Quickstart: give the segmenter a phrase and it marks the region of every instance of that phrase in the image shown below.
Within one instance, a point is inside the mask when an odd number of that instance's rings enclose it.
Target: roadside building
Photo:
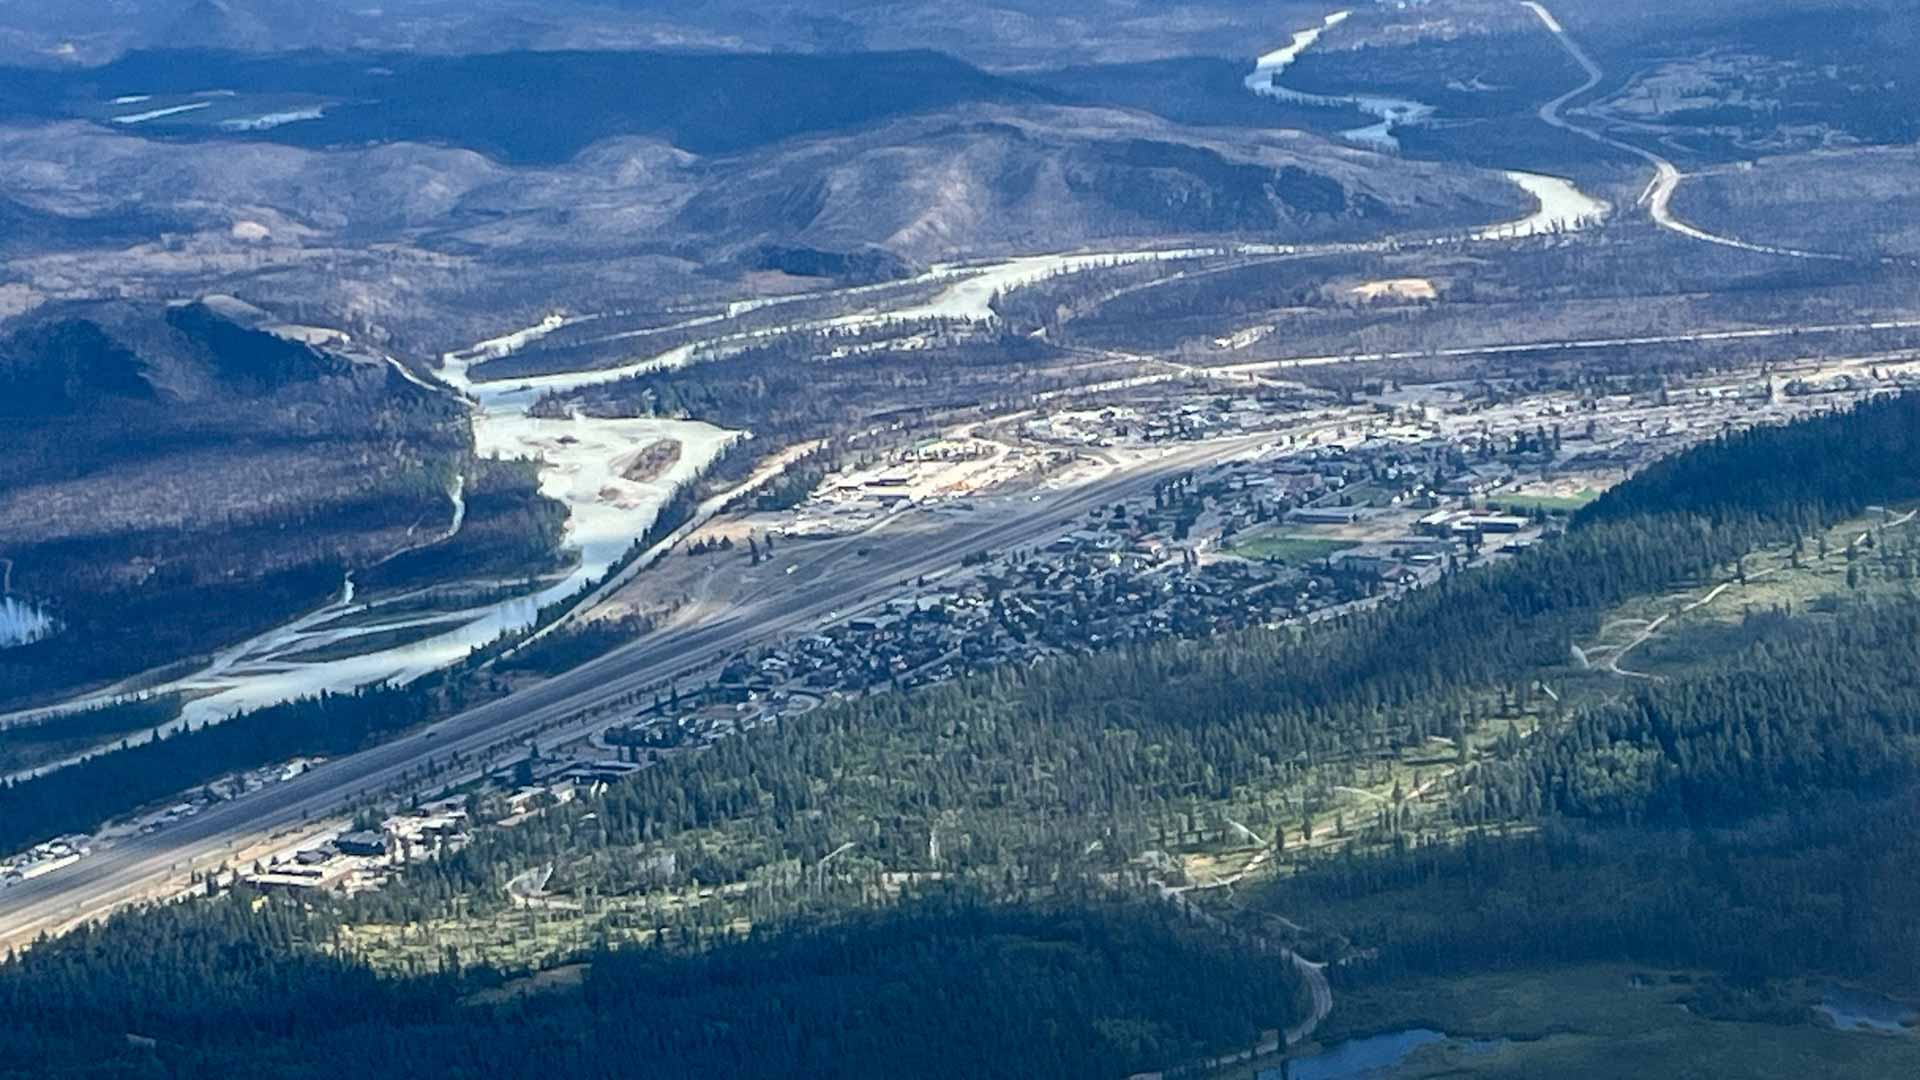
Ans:
[[[334,841],[334,846],[341,854],[359,857],[382,857],[388,852],[388,842],[385,834],[371,830],[364,830],[343,834]]]

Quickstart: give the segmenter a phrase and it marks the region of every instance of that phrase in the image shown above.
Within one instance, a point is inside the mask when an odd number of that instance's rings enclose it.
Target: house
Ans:
[[[330,877],[322,871],[310,868],[287,867],[264,873],[246,875],[244,880],[250,885],[263,891],[300,892],[325,887]]]
[[[344,855],[366,857],[379,857],[387,854],[388,844],[385,834],[372,830],[365,830],[343,834],[334,841],[334,848]]]
[[[1529,518],[1515,515],[1475,515],[1467,519],[1466,523],[1472,528],[1484,533],[1516,533],[1524,530],[1532,524]]]
[[[569,779],[581,782],[611,782],[621,780],[644,767],[636,763],[616,760],[597,760],[577,764],[568,769],[564,775]]]
[[[1361,548],[1356,548],[1329,556],[1328,561],[1331,566],[1350,573],[1366,574],[1382,578],[1392,577],[1401,569],[1399,561],[1389,556]]]
[[[1513,477],[1512,469],[1504,465],[1494,463],[1473,466],[1464,473],[1447,481],[1438,489],[1444,494],[1458,496],[1474,496],[1483,495],[1496,489],[1511,481]]]
[[[1294,521],[1307,524],[1352,524],[1362,519],[1365,515],[1364,509],[1357,507],[1326,507],[1322,508],[1305,508],[1294,510],[1289,514],[1289,518]]]

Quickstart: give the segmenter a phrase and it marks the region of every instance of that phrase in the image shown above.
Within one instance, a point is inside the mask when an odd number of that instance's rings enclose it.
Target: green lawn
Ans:
[[[1309,563],[1324,558],[1333,552],[1354,546],[1354,541],[1299,536],[1265,535],[1234,537],[1230,550],[1246,558],[1276,561],[1296,565]]]

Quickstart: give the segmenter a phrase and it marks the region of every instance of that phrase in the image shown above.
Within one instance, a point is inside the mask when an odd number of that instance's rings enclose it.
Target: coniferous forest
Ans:
[[[0,968],[0,1076],[200,1076],[252,1067],[287,1076],[1119,1076],[1236,1051],[1306,1015],[1299,980],[1277,942],[1328,962],[1335,990],[1405,977],[1601,959],[1705,967],[1747,978],[1824,975],[1920,993],[1920,852],[1911,829],[1920,801],[1920,612],[1911,549],[1880,548],[1872,559],[1889,587],[1815,611],[1755,612],[1740,643],[1673,677],[1623,680],[1603,694],[1548,698],[1578,640],[1623,602],[1723,580],[1756,551],[1795,550],[1837,523],[1920,499],[1920,398],[1907,396],[1792,425],[1727,435],[1632,478],[1574,516],[1562,537],[1334,624],[1243,631],[1204,642],[1168,642],[1003,670],[923,691],[843,701],[656,764],[622,784],[498,829],[365,895],[300,903],[240,893],[139,912],[32,949]],[[1458,750],[1421,829],[1406,828],[1398,799],[1375,819],[1314,822],[1327,787],[1436,740]],[[1226,821],[1269,842],[1279,873],[1243,884],[1232,911],[1165,902],[1164,850],[1224,832]],[[539,931],[540,917],[511,907],[506,881],[544,863],[556,867],[552,888],[577,900],[575,945],[529,954],[520,971],[463,951],[452,919]],[[368,949],[374,939],[403,945],[404,964]],[[1529,720],[1488,738],[1491,715]]]

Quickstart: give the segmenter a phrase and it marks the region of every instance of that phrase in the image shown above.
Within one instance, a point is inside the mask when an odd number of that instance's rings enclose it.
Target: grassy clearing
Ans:
[[[1231,550],[1245,558],[1299,565],[1323,559],[1334,552],[1353,546],[1350,541],[1295,535],[1262,534],[1253,536],[1235,537]]]
[[[1706,1019],[1685,1007],[1697,989],[1689,982],[1674,982],[1670,973],[1619,965],[1592,965],[1434,980],[1405,980],[1391,986],[1344,990],[1323,1034],[1326,1043],[1370,1033],[1425,1026],[1457,1037],[1508,1040],[1491,1049],[1442,1044],[1418,1049],[1387,1075],[1398,1078],[1459,1077],[1512,1078],[1552,1076],[1565,1080],[1624,1076],[1782,1078],[1842,1076],[1872,1080],[1920,1076],[1920,1039],[1841,1032],[1809,1022],[1789,1025]],[[1814,994],[1802,984],[1787,988],[1810,1003]]]
[[[1885,523],[1905,517],[1905,509],[1889,515],[1877,513],[1843,523],[1803,544],[1797,557],[1790,547],[1752,553],[1740,567],[1724,567],[1716,584],[1698,583],[1665,594],[1635,598],[1607,613],[1596,633],[1576,643],[1598,672],[1618,657],[1621,670],[1667,678],[1707,669],[1772,632],[1769,613],[1816,614],[1841,611],[1849,601],[1913,594],[1920,580],[1904,576],[1903,563],[1887,556],[1920,537],[1920,516],[1893,526]]]
[[[1536,494],[1510,494],[1494,496],[1489,502],[1492,507],[1514,513],[1526,514],[1538,509],[1551,513],[1569,514],[1596,500],[1602,494],[1598,489],[1586,488],[1577,492],[1564,495]]]

